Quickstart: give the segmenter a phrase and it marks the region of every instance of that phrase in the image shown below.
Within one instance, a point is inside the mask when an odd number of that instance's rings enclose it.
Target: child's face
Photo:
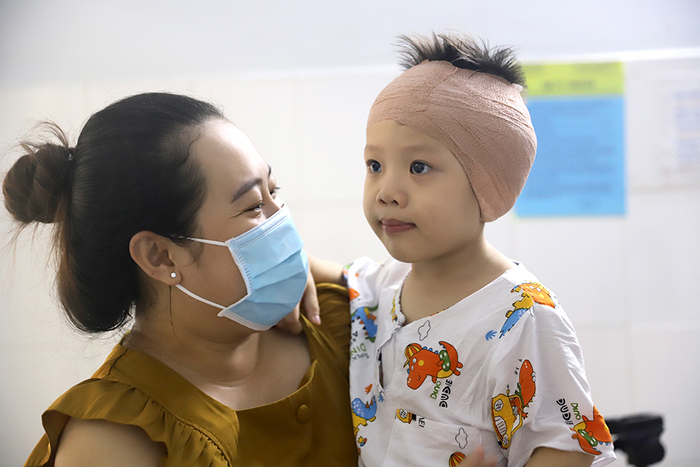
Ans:
[[[367,130],[367,145],[365,149],[365,159],[367,170],[364,192],[364,213],[371,227],[393,257],[400,261],[413,263],[437,259],[479,246],[483,238],[483,228],[478,203],[465,173],[460,164],[449,149],[431,137],[391,120],[384,120],[372,124]]]

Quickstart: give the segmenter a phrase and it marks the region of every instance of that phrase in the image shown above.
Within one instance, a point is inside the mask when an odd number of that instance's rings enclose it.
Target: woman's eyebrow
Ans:
[[[231,202],[232,203],[236,202],[239,199],[246,193],[256,186],[261,186],[264,181],[260,178],[256,178],[248,181],[243,184],[236,192],[232,197]],[[268,180],[270,176],[272,171],[271,166],[268,163]]]

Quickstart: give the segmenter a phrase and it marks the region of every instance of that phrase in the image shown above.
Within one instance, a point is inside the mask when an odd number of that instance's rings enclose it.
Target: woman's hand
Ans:
[[[309,268],[306,285],[300,303],[295,307],[293,311],[283,318],[276,326],[279,329],[293,333],[300,333],[303,329],[299,318],[300,312],[300,306],[303,302],[305,314],[310,321],[317,325],[321,325],[320,314],[320,309],[313,274]]]
[[[485,452],[483,446],[478,446],[461,462],[457,465],[460,467],[496,467],[497,463],[497,459],[496,459],[491,456],[486,457]]]

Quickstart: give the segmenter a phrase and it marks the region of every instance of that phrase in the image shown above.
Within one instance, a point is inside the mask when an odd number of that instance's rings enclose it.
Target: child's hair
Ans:
[[[467,36],[454,33],[445,33],[437,34],[433,32],[431,36],[399,36],[399,43],[401,58],[399,62],[405,69],[409,69],[426,61],[447,61],[456,67],[495,75],[505,79],[511,83],[525,87],[525,78],[523,70],[512,49],[508,47],[499,47],[491,49],[483,41],[480,46],[476,41]]]
[[[148,93],[125,98],[92,115],[83,128],[75,147],[70,147],[66,136],[56,124],[44,123],[52,142],[25,142],[21,144],[24,154],[14,164],[5,177],[3,187],[6,208],[22,226],[35,222],[56,224],[54,246],[58,261],[57,287],[59,299],[70,321],[80,330],[95,333],[117,329],[127,321],[135,304],[148,299],[148,293],[139,279],[138,267],[129,254],[130,237],[145,229],[172,238],[194,236],[197,226],[197,214],[206,194],[206,180],[201,169],[190,156],[190,146],[197,136],[196,127],[208,120],[225,118],[213,105],[186,96],[163,93]]]

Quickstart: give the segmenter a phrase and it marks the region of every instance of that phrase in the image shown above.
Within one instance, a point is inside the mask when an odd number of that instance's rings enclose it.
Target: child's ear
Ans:
[[[129,249],[131,257],[146,275],[167,285],[174,285],[180,282],[181,278],[176,266],[172,259],[175,252],[171,250],[178,247],[172,241],[150,231],[141,231],[134,235],[130,240]]]

